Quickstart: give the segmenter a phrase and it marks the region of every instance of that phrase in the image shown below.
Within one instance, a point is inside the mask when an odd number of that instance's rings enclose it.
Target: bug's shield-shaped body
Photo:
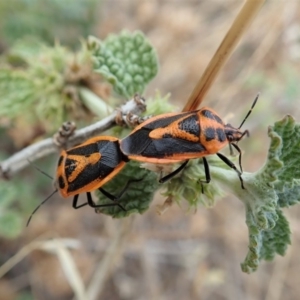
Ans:
[[[131,159],[156,163],[168,163],[188,159],[197,158],[216,153],[225,146],[228,142],[225,132],[225,125],[219,116],[211,109],[205,107],[199,110],[190,112],[165,114],[151,118],[140,125],[128,136],[121,141],[121,151]]]
[[[125,165],[126,159],[120,150],[119,142],[117,138],[106,136],[102,136],[89,139],[84,143],[77,146],[66,151],[62,151],[58,162],[57,173],[57,185],[60,192],[63,197],[67,197],[85,192],[89,192],[99,188],[117,174],[123,167]]]

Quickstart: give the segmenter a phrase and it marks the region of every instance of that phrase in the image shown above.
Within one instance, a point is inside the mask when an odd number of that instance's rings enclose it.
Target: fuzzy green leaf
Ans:
[[[264,179],[269,179],[270,184],[275,187],[277,191],[281,191],[292,188],[300,185],[300,168],[298,167],[300,154],[300,127],[291,116],[288,115],[281,120],[275,123],[274,126],[269,126],[269,136],[271,139],[271,144],[268,156],[268,160],[261,172],[261,177]]]
[[[85,72],[90,71],[91,57],[88,51],[83,48],[75,58],[75,54],[65,48],[58,45],[54,47],[48,47],[38,41],[31,43],[32,39],[25,39],[15,43],[6,56],[6,60],[0,61],[0,96],[2,100],[0,102],[0,117],[4,116],[12,119],[18,117],[25,118],[30,124],[40,120],[49,131],[57,130],[58,125],[69,119],[75,120],[84,116],[85,111],[82,109],[83,105],[80,101],[79,90],[75,84],[80,84],[74,79],[81,71],[81,67]],[[18,64],[18,68],[14,68],[14,64]]]
[[[105,41],[101,41],[93,37],[90,37],[89,42],[89,48],[92,52],[94,63],[94,70],[104,76],[113,86],[115,91],[122,96],[129,98],[136,93],[142,94],[146,86],[155,75],[157,74],[158,66],[157,56],[153,48],[143,34],[138,31],[131,33],[124,31],[118,35],[110,35]]]
[[[31,184],[30,180],[20,180],[20,178],[15,178],[14,180],[4,181],[0,181],[0,236],[7,238],[15,238],[21,233],[24,228],[24,219],[27,219],[29,215],[37,205],[37,203],[34,191],[34,185]],[[4,158],[0,151],[0,160]]]
[[[260,259],[271,260],[276,253],[284,256],[287,247],[290,242],[290,232],[289,225],[280,208],[292,205],[299,202],[300,196],[300,171],[299,167],[300,159],[300,127],[291,116],[287,116],[270,127],[268,133],[271,140],[268,156],[266,163],[258,172],[251,174],[243,173],[243,179],[247,182],[246,186],[249,192],[252,197],[241,197],[246,207],[246,222],[248,226],[249,234],[249,252],[242,266],[242,270],[246,272],[251,272],[257,269]]]
[[[290,231],[289,224],[285,217],[280,209],[277,209],[276,214],[276,225],[272,229],[268,230],[262,230],[258,228],[254,219],[251,213],[247,213],[247,225],[249,229],[249,250],[244,262],[241,265],[242,270],[247,273],[250,273],[256,270],[259,265],[260,259],[272,260],[276,254],[276,253],[283,256],[284,255],[288,245],[291,243],[290,236]]]
[[[23,229],[23,219],[19,213],[9,210],[4,210],[6,211],[1,211],[0,218],[0,235],[6,238],[15,238],[20,234]]]
[[[163,194],[164,196],[169,197],[179,203],[183,200],[186,200],[191,208],[194,207],[194,208],[201,204],[207,207],[213,206],[216,198],[223,195],[219,186],[216,181],[211,181],[209,184],[205,183],[205,173],[202,159],[193,159],[195,160],[190,160],[186,167],[177,176],[173,178],[168,182],[166,186],[166,190]],[[173,170],[177,169],[182,163],[182,162],[173,166]],[[214,158],[213,158],[209,159],[211,163]]]
[[[300,200],[300,186],[294,186],[293,188],[287,189],[286,189],[282,192],[277,191],[278,201],[278,205],[281,207],[286,207],[291,206],[295,204],[298,204]]]
[[[96,212],[107,214],[115,218],[121,218],[126,217],[133,213],[139,213],[141,214],[147,210],[153,198],[154,193],[158,187],[158,182],[156,174],[148,170],[141,168],[139,163],[135,162],[129,162],[120,173],[109,182],[103,186],[104,190],[115,196],[117,196],[129,180],[141,180],[137,182],[132,182],[128,187],[118,202],[127,210],[123,211],[120,207],[116,206],[96,209]],[[104,196],[101,192],[97,191],[96,193],[98,200],[99,198],[98,204],[111,203],[111,200]]]
[[[167,113],[179,111],[179,109],[169,102],[170,100],[170,95],[169,93],[163,96],[161,94],[159,90],[156,90],[154,96],[152,97],[147,98],[147,110],[142,115],[153,116],[166,113]]]
[[[291,244],[289,224],[282,211],[278,208],[277,213],[278,218],[276,224],[272,230],[266,231],[263,232],[263,237],[262,241],[263,243],[260,255],[261,259],[269,260],[273,259],[276,253],[283,256],[285,253],[288,245]]]
[[[0,106],[0,116],[4,116],[12,118],[28,110],[33,103],[35,99],[35,87],[32,81],[28,78],[28,74],[23,71],[18,71],[2,68],[4,69],[0,69],[0,99],[1,97]]]
[[[19,195],[19,191],[11,182],[3,183],[5,182],[0,182],[0,195],[1,193],[0,202],[0,209],[4,211],[5,210],[6,210]]]
[[[128,98],[137,92],[142,93],[149,81],[156,75],[158,67],[157,58],[154,50],[141,32],[132,33],[124,32],[117,36],[113,34],[103,42],[94,39],[89,45],[94,50],[89,51],[85,44],[77,54],[57,44],[53,47],[48,47],[37,39],[27,38],[17,41],[6,55],[1,57],[0,64],[0,115],[13,119],[17,117],[22,117],[30,124],[41,120],[47,131],[55,131],[58,125],[69,119],[84,121],[85,117],[92,116],[84,109],[84,103],[94,102],[96,109],[89,109],[93,112],[97,111],[99,116],[103,111],[107,112],[104,105],[100,105],[97,97],[91,97],[91,93],[83,93],[82,82],[87,82],[96,76],[92,68],[92,59],[98,66],[96,72],[100,73],[111,83],[119,94]]]

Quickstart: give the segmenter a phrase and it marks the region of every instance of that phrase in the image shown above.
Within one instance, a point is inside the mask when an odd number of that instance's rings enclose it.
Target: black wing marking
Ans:
[[[206,149],[202,144],[180,139],[168,138],[163,138],[165,139],[155,140],[151,140],[151,141],[148,146],[142,151],[141,155],[148,157],[162,158],[174,155],[192,153],[200,153],[204,151],[206,151]]]
[[[121,150],[125,155],[141,155],[148,147],[152,147],[151,144],[153,141],[149,137],[150,132],[155,129],[159,128],[163,128],[169,125],[173,122],[187,115],[191,114],[191,112],[186,112],[188,113],[183,113],[177,114],[173,116],[162,118],[160,118],[143,126],[138,130],[126,137],[120,142]]]
[[[109,167],[114,168],[118,166],[123,160],[123,158],[118,141],[105,141],[105,143],[101,142],[96,143],[98,144],[98,151],[99,151],[101,155],[101,160],[100,158],[101,163]]]

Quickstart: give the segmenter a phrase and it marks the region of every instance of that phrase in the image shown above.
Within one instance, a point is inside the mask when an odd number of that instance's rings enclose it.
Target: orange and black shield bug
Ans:
[[[128,160],[126,156],[124,156],[120,150],[118,138],[107,136],[101,136],[92,138],[83,143],[68,150],[64,150],[62,151],[58,162],[56,176],[58,190],[64,198],[86,192],[92,191],[98,189],[116,175],[124,166]]]
[[[32,216],[42,204],[46,202],[55,192],[59,191],[63,198],[73,196],[73,208],[77,209],[82,207],[88,205],[94,208],[113,206],[118,205],[121,209],[125,210],[122,205],[118,203],[118,199],[122,196],[130,183],[138,180],[132,180],[127,183],[118,196],[114,196],[103,189],[102,186],[116,175],[124,166],[128,159],[120,150],[119,141],[117,138],[108,136],[98,136],[90,139],[83,143],[68,150],[63,150],[60,155],[57,167],[56,176],[56,190],[35,209],[28,220],[28,226]],[[113,201],[111,203],[97,205],[93,202],[90,191],[98,189],[108,198]],[[78,198],[80,193],[86,193],[87,197],[87,202],[78,205]]]
[[[160,182],[164,182],[172,177],[183,169],[190,159],[203,157],[206,177],[205,183],[210,181],[209,165],[204,157],[208,155],[217,154],[225,163],[236,171],[240,179],[242,188],[244,188],[242,177],[241,151],[237,144],[245,135],[249,135],[249,130],[241,131],[241,127],[250,114],[257,101],[258,95],[254,101],[251,108],[238,129],[229,124],[225,124],[215,111],[209,108],[205,107],[199,110],[179,113],[169,113],[160,115],[149,119],[136,127],[130,135],[121,140],[120,144],[121,150],[129,159],[152,163],[170,163],[186,160],[177,170],[161,179]],[[232,152],[232,146],[238,151],[240,170],[225,156],[218,152],[229,143],[231,154]]]

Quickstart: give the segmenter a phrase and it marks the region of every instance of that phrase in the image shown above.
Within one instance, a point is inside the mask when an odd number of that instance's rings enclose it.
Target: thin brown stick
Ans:
[[[239,13],[233,23],[213,57],[194,89],[182,111],[188,111],[197,109],[203,100],[210,87],[216,78],[219,72],[233,51],[238,42],[248,27],[265,0],[247,0]]]

